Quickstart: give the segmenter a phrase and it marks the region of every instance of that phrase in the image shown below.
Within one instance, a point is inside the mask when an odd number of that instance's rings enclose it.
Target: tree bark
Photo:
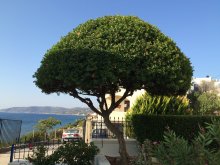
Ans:
[[[109,119],[109,116],[103,116],[104,120],[105,123],[107,127],[111,132],[115,134],[118,140],[119,146],[119,153],[121,157],[121,165],[129,165],[129,156],[127,152],[125,140],[123,135],[123,131],[122,133],[118,128],[117,129],[114,125]]]

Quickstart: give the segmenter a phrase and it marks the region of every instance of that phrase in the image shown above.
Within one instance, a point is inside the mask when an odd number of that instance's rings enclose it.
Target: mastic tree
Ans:
[[[124,165],[128,164],[128,155],[126,149],[123,133],[112,124],[109,118],[110,113],[128,96],[131,96],[135,90],[141,89],[145,89],[151,94],[158,95],[184,95],[190,86],[192,74],[192,69],[190,61],[181,51],[171,39],[165,35],[156,27],[134,16],[105,16],[94,20],[90,20],[80,25],[67,34],[66,36],[62,37],[60,41],[47,51],[41,63],[41,65],[34,75],[35,83],[43,92],[48,94],[53,93],[64,93],[74,97],[86,104],[95,112],[103,117],[106,125],[116,136],[119,142],[119,152],[121,156],[121,160]],[[116,100],[116,94],[123,87],[125,91],[119,100]],[[94,101],[88,96],[96,97],[99,107],[94,107]],[[111,103],[107,106],[106,94],[111,95]]]

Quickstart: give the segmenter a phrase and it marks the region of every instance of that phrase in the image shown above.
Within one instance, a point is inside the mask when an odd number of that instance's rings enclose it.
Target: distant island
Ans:
[[[59,114],[70,115],[68,114],[77,115],[86,115],[92,112],[89,108],[78,107],[70,108],[57,107],[47,106],[31,106],[29,107],[15,107],[3,109],[0,109],[0,112],[15,113],[24,113],[41,114]]]

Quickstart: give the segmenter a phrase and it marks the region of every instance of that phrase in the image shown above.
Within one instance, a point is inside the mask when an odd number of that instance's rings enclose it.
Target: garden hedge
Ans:
[[[174,131],[177,135],[178,136],[184,137],[186,139],[190,141],[197,135],[199,131],[205,127],[206,123],[210,123],[214,117],[215,118],[220,119],[220,116],[201,116],[177,115],[179,116],[171,115],[152,115],[148,116],[138,114],[140,115],[133,115],[132,118],[131,118],[135,136],[139,142],[143,143],[144,140],[147,139],[154,141],[159,141],[163,140],[163,136],[165,131],[169,129]]]

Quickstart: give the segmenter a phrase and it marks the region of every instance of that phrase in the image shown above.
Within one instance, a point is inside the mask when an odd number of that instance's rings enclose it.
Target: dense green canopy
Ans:
[[[182,95],[189,89],[192,75],[192,68],[189,59],[185,56],[171,39],[163,34],[156,27],[149,24],[136,17],[130,16],[106,16],[94,20],[90,20],[85,23],[80,25],[64,37],[46,53],[41,65],[34,76],[36,85],[41,88],[43,92],[48,93],[58,92],[71,93],[77,92],[90,95],[99,96],[107,93],[112,94],[122,87],[132,92],[137,89],[145,88],[150,94],[171,95]]]

